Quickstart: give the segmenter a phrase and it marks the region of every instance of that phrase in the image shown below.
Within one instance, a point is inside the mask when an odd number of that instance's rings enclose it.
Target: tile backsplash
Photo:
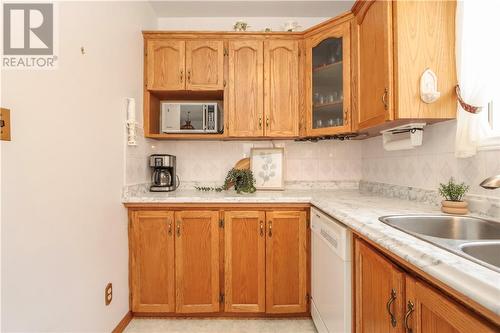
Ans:
[[[318,143],[286,141],[163,141],[144,139],[142,130],[138,130],[138,146],[127,148],[125,185],[149,183],[150,175],[147,158],[152,153],[169,153],[177,156],[178,174],[183,183],[192,183],[207,184],[222,183],[228,170],[240,159],[249,156],[251,147],[270,147],[274,145],[285,148],[285,179],[287,183],[314,182],[360,181],[394,185],[419,189],[436,191],[440,182],[445,182],[452,176],[458,181],[465,182],[471,186],[470,194],[476,198],[483,196],[500,199],[500,190],[484,190],[478,184],[488,176],[500,174],[500,160],[498,151],[480,151],[476,156],[466,159],[457,159],[454,155],[454,146],[456,126],[456,121],[449,121],[425,127],[423,146],[411,150],[395,151],[384,151],[381,136],[362,141],[322,141]]]
[[[141,138],[136,147],[127,147],[126,185],[149,182],[149,169],[147,165],[147,155],[155,153],[165,153],[177,156],[177,172],[182,182],[205,182],[209,183],[218,182],[222,183],[228,171],[240,158],[249,157],[251,148],[258,147],[285,147],[285,178],[286,182],[305,181],[359,181],[361,177],[361,159],[362,143],[358,141],[347,142],[325,141],[315,143],[307,142],[281,141],[255,141],[251,142],[237,141],[159,141],[144,139],[141,132],[137,135]]]
[[[454,177],[456,181],[467,183],[471,188],[469,194],[496,197],[500,197],[500,190],[486,190],[480,187],[479,183],[486,178],[493,175],[500,174],[500,155],[498,150],[480,151],[476,156],[465,159],[459,159],[454,156],[454,149],[456,129],[456,121],[448,121],[424,127],[423,145],[412,150],[394,151],[384,151],[382,144],[382,140],[380,136],[363,141],[362,150],[362,177],[363,181],[382,183],[412,187],[436,191],[440,182],[446,182],[450,177]]]

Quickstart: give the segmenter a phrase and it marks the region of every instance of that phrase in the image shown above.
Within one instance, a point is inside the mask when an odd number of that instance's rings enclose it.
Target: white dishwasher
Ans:
[[[313,320],[319,333],[351,333],[351,327],[351,238],[351,232],[343,225],[316,209],[312,208],[311,213],[312,247],[312,279],[311,312]]]

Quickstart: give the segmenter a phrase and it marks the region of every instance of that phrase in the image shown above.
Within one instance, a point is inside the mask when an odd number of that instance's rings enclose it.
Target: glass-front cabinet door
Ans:
[[[351,132],[350,91],[350,26],[348,21],[334,26],[313,36],[307,40],[307,64],[308,85],[306,101],[307,109],[307,136],[318,136]]]

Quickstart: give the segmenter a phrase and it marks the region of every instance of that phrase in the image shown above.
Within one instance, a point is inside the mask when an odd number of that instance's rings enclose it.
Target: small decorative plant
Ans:
[[[453,177],[450,179],[447,184],[440,183],[439,191],[440,195],[446,199],[446,200],[451,201],[457,202],[462,201],[465,194],[469,189],[470,187],[464,183],[459,184],[454,181]]]
[[[252,193],[256,191],[255,182],[252,171],[247,169],[243,170],[232,168],[228,173],[226,177],[223,185],[219,187],[213,187],[195,186],[195,189],[202,191],[214,191],[219,192],[230,189],[234,185],[235,190],[238,194],[245,193]]]
[[[453,214],[468,214],[468,203],[463,200],[464,196],[468,191],[470,187],[464,183],[457,184],[452,177],[450,179],[447,184],[440,183],[439,190],[440,195],[446,199],[442,201],[442,206],[441,210],[446,213]]]

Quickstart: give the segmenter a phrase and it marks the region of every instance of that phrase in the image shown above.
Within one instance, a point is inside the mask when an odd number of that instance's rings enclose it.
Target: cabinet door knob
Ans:
[[[168,227],[168,235],[172,235],[172,222],[169,222]]]
[[[268,233],[269,237],[272,237],[272,221],[270,221],[268,222],[269,226],[269,231]]]
[[[177,221],[177,236],[180,237],[181,235],[181,222],[179,221]]]
[[[405,329],[406,333],[411,333],[413,332],[412,328],[409,327],[409,321],[410,317],[414,310],[414,303],[410,301],[408,301],[407,307],[408,309],[405,315],[404,321]]]
[[[392,327],[396,327],[397,322],[395,316],[392,312],[391,307],[392,303],[396,300],[396,290],[392,288],[390,297],[386,305],[386,308],[389,314]]]
[[[260,221],[260,236],[264,236],[264,222],[262,221]]]
[[[184,73],[182,69],[180,72],[180,82],[183,83],[183,75]]]
[[[269,128],[270,121],[269,116],[266,116],[266,128]]]
[[[262,129],[262,116],[259,116],[258,124],[258,128],[261,129]]]
[[[188,70],[187,73],[187,79],[190,84],[191,81],[191,70]]]

